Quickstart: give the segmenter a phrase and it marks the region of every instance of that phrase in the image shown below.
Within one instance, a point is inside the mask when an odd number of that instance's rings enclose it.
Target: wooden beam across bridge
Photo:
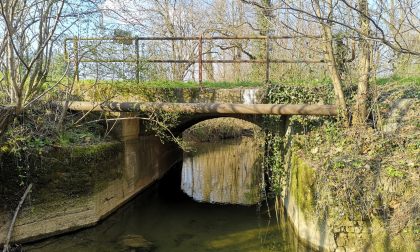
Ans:
[[[338,107],[334,105],[306,104],[248,104],[214,103],[174,103],[152,102],[95,102],[71,101],[68,105],[68,109],[76,111],[99,111],[122,112],[155,112],[160,111],[178,113],[203,114],[238,114],[261,115],[302,115],[325,116],[334,116],[338,115]]]

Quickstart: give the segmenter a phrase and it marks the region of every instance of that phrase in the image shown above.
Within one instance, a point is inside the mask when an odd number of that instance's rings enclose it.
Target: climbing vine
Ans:
[[[265,146],[265,157],[263,162],[263,166],[268,180],[270,195],[277,196],[281,194],[284,186],[287,169],[285,166],[286,162],[286,156],[291,144],[290,139],[291,129],[293,129],[293,133],[298,132],[305,133],[331,120],[330,118],[303,116],[284,117],[272,116],[265,116],[263,127],[266,133]],[[266,87],[263,101],[266,103],[287,104],[333,104],[334,94],[331,86],[280,85],[271,84]]]

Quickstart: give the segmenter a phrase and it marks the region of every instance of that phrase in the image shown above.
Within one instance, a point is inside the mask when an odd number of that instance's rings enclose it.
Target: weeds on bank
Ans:
[[[296,152],[301,152],[316,169],[317,210],[321,213],[327,211],[324,207],[329,206],[329,213],[335,213],[337,220],[345,218],[352,220],[368,220],[373,216],[381,218],[391,227],[391,233],[397,233],[406,227],[414,228],[418,217],[416,213],[420,206],[418,196],[413,195],[420,195],[418,171],[420,160],[419,144],[418,107],[419,101],[414,101],[400,116],[398,130],[394,132],[383,132],[380,124],[376,129],[354,126],[350,128],[343,128],[339,123],[325,122],[323,126],[304,135],[296,135],[294,148]],[[394,90],[384,89],[379,98],[381,109],[376,113],[381,113],[385,124],[391,112],[392,104],[400,100],[415,97],[418,90],[409,85],[404,88],[391,86]]]

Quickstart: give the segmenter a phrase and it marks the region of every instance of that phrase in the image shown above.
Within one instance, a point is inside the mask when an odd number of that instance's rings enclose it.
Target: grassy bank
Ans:
[[[247,81],[242,81],[230,82],[224,81],[216,82],[204,81],[201,85],[197,82],[191,81],[172,81],[168,80],[150,81],[143,81],[137,84],[136,81],[129,80],[119,81],[115,81],[97,80],[99,81],[91,80],[80,80],[76,85],[84,86],[105,85],[110,85],[116,88],[124,87],[125,88],[140,88],[138,87],[147,88],[198,88],[202,87],[209,88],[230,88],[253,87],[261,87],[264,83],[259,82]],[[55,82],[51,80],[47,82],[47,86],[53,85]]]

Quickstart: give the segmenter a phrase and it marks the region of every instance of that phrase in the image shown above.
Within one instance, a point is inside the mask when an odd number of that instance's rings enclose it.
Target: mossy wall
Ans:
[[[125,141],[106,142],[94,145],[76,146],[63,148],[55,147],[45,153],[30,155],[23,160],[10,154],[5,154],[1,159],[0,168],[3,175],[0,179],[2,196],[11,193],[15,193],[8,198],[12,203],[8,202],[9,208],[0,209],[0,243],[4,241],[14,207],[22,194],[25,186],[19,184],[22,178],[18,175],[25,168],[26,183],[33,182],[33,188],[25,202],[15,226],[12,239],[17,242],[31,241],[93,225],[107,216],[143,189],[161,177],[181,156],[177,147],[172,144],[162,144],[158,138],[149,136]]]
[[[290,195],[294,197],[305,215],[313,215],[315,212],[315,194],[314,196],[315,191],[314,187],[315,171],[304,162],[295,155],[292,158],[292,165],[291,182]]]
[[[94,192],[99,182],[106,182],[121,176],[114,167],[118,167],[118,163],[121,159],[123,151],[123,145],[119,142],[108,142],[99,144],[86,146],[53,147],[44,153],[20,153],[16,154],[8,153],[3,154],[0,164],[0,171],[2,175],[0,179],[1,195],[0,200],[9,200],[16,203],[16,196],[21,195],[22,190],[24,190],[24,184],[33,183],[33,191],[38,193],[33,193],[31,197],[31,203],[44,203],[62,197],[79,197]],[[1,202],[3,205],[16,206],[10,202]]]
[[[368,220],[356,219],[351,220],[346,216],[342,216],[333,209],[327,206],[322,210],[316,209],[316,200],[317,190],[314,185],[316,180],[321,178],[317,177],[316,171],[316,167],[312,167],[304,158],[301,153],[297,152],[292,154],[288,167],[288,180],[284,188],[285,194],[282,200],[288,216],[291,221],[298,236],[305,243],[318,250],[337,251],[418,251],[414,235],[414,231],[405,229],[399,234],[390,235],[386,220],[373,216]],[[335,201],[332,197],[330,200]]]
[[[309,166],[300,158],[296,154],[287,153],[291,155],[289,161],[286,161],[285,167],[287,168],[286,175],[286,183],[283,184],[283,194],[280,198],[288,217],[301,241],[311,247],[318,250],[323,250],[335,247],[334,237],[329,234],[327,220],[320,217],[316,216],[315,201],[315,193],[316,193],[314,185],[315,179],[315,170]]]

